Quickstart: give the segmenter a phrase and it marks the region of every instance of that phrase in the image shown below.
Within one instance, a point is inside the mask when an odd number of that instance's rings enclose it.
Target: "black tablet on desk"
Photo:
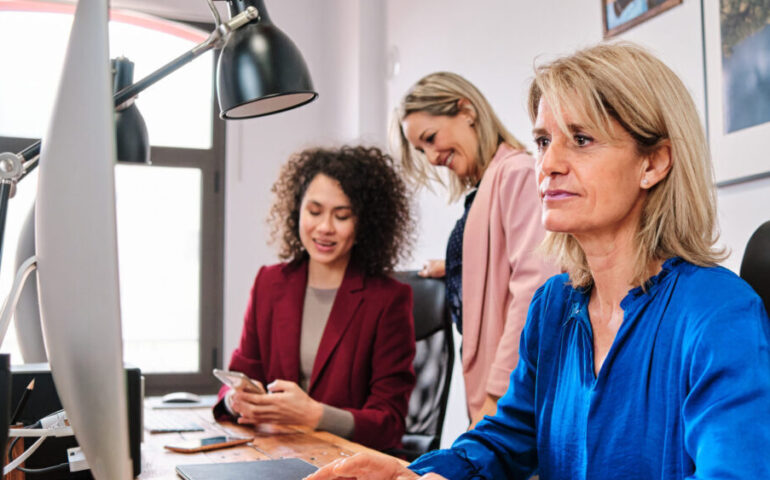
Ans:
[[[241,462],[182,465],[176,467],[177,474],[185,480],[206,480],[210,479],[227,480],[299,480],[316,471],[317,467],[300,459],[290,458],[288,459]]]

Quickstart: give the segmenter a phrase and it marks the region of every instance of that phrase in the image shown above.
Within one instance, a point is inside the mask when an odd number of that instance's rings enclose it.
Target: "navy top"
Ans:
[[[666,260],[660,273],[649,281],[647,289],[633,288],[621,302],[625,317],[597,377],[594,373],[592,330],[587,309],[590,291],[571,288],[566,273],[551,278],[533,297],[521,342],[519,363],[512,375],[508,392],[499,400],[497,415],[483,419],[475,429],[460,436],[450,449],[432,452],[416,460],[409,468],[421,474],[433,471],[452,479],[525,479],[537,471],[542,479],[711,479],[715,478],[770,479],[770,322],[761,300],[747,284],[731,272],[721,267],[703,268],[677,258]]]
[[[461,218],[457,220],[456,224],[451,232],[447,246],[445,261],[445,278],[447,303],[452,321],[456,325],[458,332],[462,333],[462,262],[463,240],[465,225],[469,211],[476,194],[477,190],[474,189],[466,195],[464,202],[464,212]]]

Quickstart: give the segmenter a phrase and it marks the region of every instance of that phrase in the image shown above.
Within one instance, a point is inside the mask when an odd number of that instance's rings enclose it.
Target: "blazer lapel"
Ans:
[[[501,144],[490,163],[482,179],[467,218],[463,238],[463,265],[462,292],[463,326],[462,360],[464,371],[472,364],[476,356],[483,319],[484,305],[489,266],[490,220],[492,197],[497,194],[494,183],[494,174],[502,158],[508,154],[510,149],[506,144]]]
[[[308,394],[313,391],[318,378],[322,373],[331,356],[354,317],[363,299],[364,280],[363,273],[355,267],[349,264],[343,281],[338,291],[318,348],[311,377]]]
[[[299,263],[292,263],[285,266],[283,271],[285,280],[283,285],[276,285],[277,290],[281,292],[275,303],[274,312],[274,327],[271,334],[273,347],[280,350],[279,354],[281,367],[280,378],[295,382],[299,382],[299,355],[302,312],[307,284],[308,262],[304,261]]]

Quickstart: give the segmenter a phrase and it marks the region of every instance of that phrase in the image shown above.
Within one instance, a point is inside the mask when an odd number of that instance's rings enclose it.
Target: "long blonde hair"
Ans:
[[[400,152],[400,158],[405,173],[418,185],[429,185],[432,180],[444,184],[437,172],[429,163],[425,155],[414,149],[404,135],[402,123],[409,114],[422,111],[435,116],[456,116],[462,111],[461,100],[466,100],[475,114],[474,128],[478,139],[478,148],[476,162],[472,175],[466,178],[450,175],[449,184],[445,185],[449,191],[451,201],[458,200],[467,189],[478,183],[501,143],[505,142],[517,149],[525,150],[524,146],[505,128],[486,99],[476,87],[460,75],[449,72],[436,72],[423,77],[405,95],[394,115],[390,130],[390,136],[394,151]]]
[[[639,155],[649,155],[665,145],[670,145],[672,167],[667,176],[651,188],[644,205],[636,238],[637,250],[632,285],[643,286],[649,275],[650,262],[677,256],[697,265],[711,265],[724,258],[724,251],[713,248],[718,236],[716,220],[716,197],[711,160],[705,136],[692,98],[678,76],[661,61],[643,48],[630,43],[599,44],[538,67],[529,90],[528,107],[533,124],[537,116],[540,100],[545,99],[555,112],[570,111],[582,113],[589,127],[597,129],[601,134],[611,137],[611,120],[615,120],[634,138]],[[572,284],[576,286],[590,286],[593,281],[585,255],[575,238],[567,233],[549,232],[541,247],[568,271]]]

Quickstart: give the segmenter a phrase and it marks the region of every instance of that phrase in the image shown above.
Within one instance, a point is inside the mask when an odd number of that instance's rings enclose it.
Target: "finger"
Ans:
[[[387,461],[383,463],[383,459],[387,460],[387,457],[365,453],[360,453],[343,460],[335,467],[335,473],[341,477],[352,477],[356,478],[371,472],[380,471],[387,465]],[[387,473],[383,471],[382,473]]]
[[[277,399],[271,397],[273,396],[263,394],[242,392],[234,395],[232,399],[242,402],[250,404],[259,405],[274,405]]]
[[[303,480],[335,480],[339,478],[335,472],[335,467],[341,462],[345,459],[339,459],[320,468],[312,474],[304,478]]]
[[[246,405],[244,408],[245,414],[249,416],[266,415],[275,414],[280,413],[280,409],[275,406],[271,405]]]
[[[299,388],[294,382],[278,379],[267,385],[267,388],[270,393],[283,392],[291,391],[296,388],[294,387]]]

